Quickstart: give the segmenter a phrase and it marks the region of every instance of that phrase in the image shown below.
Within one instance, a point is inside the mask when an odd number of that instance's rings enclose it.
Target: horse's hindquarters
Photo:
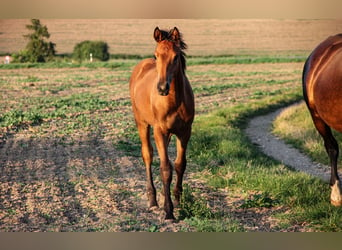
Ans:
[[[311,85],[313,85],[309,89],[313,93],[309,93],[312,100],[310,100],[313,104],[318,114],[324,122],[337,131],[342,132],[342,48],[340,52],[336,52],[335,54],[331,54],[329,58],[325,58],[324,62],[317,66],[313,73]]]

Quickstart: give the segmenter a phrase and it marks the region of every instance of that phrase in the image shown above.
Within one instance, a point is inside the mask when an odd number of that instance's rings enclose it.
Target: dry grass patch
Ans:
[[[319,134],[315,128],[309,112],[304,102],[301,102],[300,104],[284,110],[276,119],[273,124],[273,132],[278,136],[285,140],[308,155],[317,162],[329,165],[329,159],[324,147],[323,139]],[[334,131],[335,138],[336,138],[340,145],[341,144],[342,138],[341,134]],[[339,163],[341,167],[342,161],[340,158]]]

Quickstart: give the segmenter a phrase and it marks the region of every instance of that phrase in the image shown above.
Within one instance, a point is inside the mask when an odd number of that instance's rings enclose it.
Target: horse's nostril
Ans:
[[[158,89],[159,94],[163,96],[167,96],[169,92],[169,90],[167,89],[161,90],[163,89]]]
[[[158,86],[158,91],[160,95],[164,96],[168,95],[169,91],[169,85],[168,83],[164,84],[159,83]]]

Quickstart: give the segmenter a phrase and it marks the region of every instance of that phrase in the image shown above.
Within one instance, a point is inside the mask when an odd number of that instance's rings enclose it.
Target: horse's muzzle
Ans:
[[[158,87],[158,93],[163,96],[167,96],[169,94],[170,84],[168,83],[159,83],[157,89]]]

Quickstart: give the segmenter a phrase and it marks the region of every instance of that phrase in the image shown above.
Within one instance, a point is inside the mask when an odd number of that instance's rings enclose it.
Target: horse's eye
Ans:
[[[153,58],[156,60],[157,58],[154,54]]]

